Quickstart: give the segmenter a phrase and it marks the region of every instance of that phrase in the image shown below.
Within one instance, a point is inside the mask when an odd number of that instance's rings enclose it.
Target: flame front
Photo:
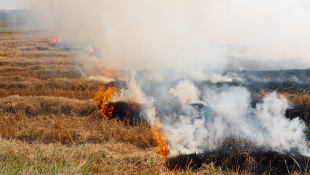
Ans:
[[[111,65],[105,66],[107,65],[97,64],[97,66],[94,71],[93,69],[92,71],[91,71],[94,76],[96,75],[100,75],[105,77],[114,78],[114,79],[117,78],[123,80],[125,80],[125,78],[122,72],[118,70],[114,67]]]
[[[152,133],[155,140],[156,138],[158,145],[159,146],[155,147],[155,148],[159,154],[167,156],[169,152],[168,143],[167,145],[166,135],[164,134],[162,129],[158,128],[156,121],[157,123],[157,121],[155,117],[154,115],[152,120],[153,122],[151,130]]]
[[[109,103],[112,98],[117,95],[118,89],[121,87],[117,87],[113,82],[108,85],[100,85],[96,94],[94,98],[97,102],[100,108],[100,112],[104,114],[108,120],[112,118],[112,114],[114,107],[113,105]],[[167,156],[169,152],[168,144],[167,143],[166,136],[163,129],[159,128],[157,124],[157,120],[153,114],[151,118],[152,122],[151,132],[153,137],[157,142],[159,146],[155,147],[155,148],[159,154]],[[106,66],[104,65],[97,64],[97,67],[91,71],[93,76],[99,75],[111,78],[116,78],[120,79],[125,80],[125,78],[121,71],[119,71],[111,65]],[[143,94],[135,84],[130,87],[132,95],[132,99],[128,101],[128,107],[134,110],[141,110],[141,106],[138,102],[143,96]],[[161,113],[155,108],[150,105],[144,104],[147,106],[154,109],[157,115],[163,115],[161,111]],[[127,111],[127,115],[129,115],[131,111]]]
[[[98,90],[95,95],[94,99],[96,100],[101,112],[105,115],[107,119],[111,119],[112,118],[112,114],[114,107],[113,105],[109,103],[112,98],[112,97],[117,95],[117,88],[115,84],[111,83],[107,85],[100,84]],[[121,71],[119,71],[111,65],[107,66],[97,63],[97,67],[93,70],[91,70],[92,75],[94,76],[99,75],[111,78],[116,78],[125,79],[124,76]],[[91,69],[86,67],[85,67],[87,69]]]
[[[116,96],[116,87],[112,85],[107,85],[109,86],[104,85],[100,85],[96,94],[94,98],[97,102],[97,103],[100,107],[100,112],[104,114],[108,120],[109,119],[112,117],[112,114],[114,107],[113,105],[109,105],[109,101],[115,94]]]
[[[61,40],[58,36],[58,31],[56,31],[56,33],[54,37],[50,39],[49,38],[49,43],[52,44],[56,44],[56,42],[61,42]]]
[[[128,107],[132,109],[133,110],[140,110],[140,105],[134,100],[129,100],[128,105]]]
[[[57,42],[57,36],[54,37],[50,39],[49,38],[49,42],[53,44]]]

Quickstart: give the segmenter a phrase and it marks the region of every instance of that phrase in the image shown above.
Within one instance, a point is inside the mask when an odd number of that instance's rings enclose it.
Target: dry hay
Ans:
[[[54,143],[56,144],[25,144],[24,142],[12,140],[11,141],[0,138],[0,173],[3,174],[9,173],[22,174],[53,174],[55,171],[62,174],[71,174],[82,173],[86,174],[90,173],[111,174],[171,174],[163,165],[161,156],[156,153],[153,148],[143,149],[138,147],[133,144],[113,141],[99,144],[89,143],[78,145],[73,145],[69,147]],[[18,169],[7,169],[13,166],[8,164],[12,164],[19,167]]]
[[[31,77],[11,76],[7,76],[3,77],[0,77],[0,89],[27,89],[29,90],[54,89],[72,91],[84,91],[88,90],[91,91],[96,91],[98,87],[98,82],[94,81],[89,81],[85,79],[80,79],[58,78],[54,78],[46,80],[40,80],[36,78]]]
[[[11,114],[1,115],[0,120],[0,127],[4,128],[0,131],[1,137],[8,138],[12,138],[26,141],[30,143],[38,141],[44,143],[56,143],[58,142],[71,145],[73,144],[94,143],[104,143],[111,140],[119,141],[134,144],[142,148],[147,148],[157,146],[157,144],[152,135],[149,127],[142,124],[138,124],[134,127],[114,120],[108,121],[102,115],[98,113],[82,118],[63,115],[59,116],[51,115],[42,115],[33,117],[29,117],[21,113],[13,115]]]
[[[224,173],[216,167],[214,162],[209,165],[203,165],[195,171],[191,171],[191,167],[186,165],[183,170],[168,171],[164,164],[164,158],[157,154],[153,148],[158,145],[151,134],[149,126],[140,123],[135,126],[120,122],[115,119],[107,121],[99,112],[95,101],[91,100],[98,87],[98,82],[84,79],[76,61],[76,55],[85,51],[70,51],[49,47],[47,43],[52,36],[42,32],[21,32],[17,33],[0,33],[0,44],[2,48],[0,52],[0,128],[0,174],[7,174],[1,169],[8,169],[12,167],[2,160],[11,160],[15,163],[19,160],[23,162],[30,162],[30,165],[24,166],[17,165],[16,167],[25,167],[20,174],[32,173],[43,174],[53,174],[53,168],[46,168],[46,171],[38,171],[39,166],[43,169],[44,165],[38,165],[38,159],[41,163],[45,163],[54,168],[54,163],[60,160],[67,163],[65,167],[57,172],[65,174],[74,173],[80,173],[87,169],[89,173],[120,174],[216,174]],[[38,44],[49,49],[42,51],[34,48]],[[226,174],[232,174],[239,171],[226,169]],[[57,153],[51,150],[63,150]],[[37,155],[41,156],[39,160]]]
[[[70,58],[55,57],[48,58],[48,59],[43,57],[43,58],[38,59],[30,58],[15,58],[0,57],[0,66],[21,66],[21,67],[25,66],[29,66],[46,65],[76,65],[76,61],[74,59]]]
[[[76,116],[86,116],[90,114],[98,111],[95,100],[89,100],[83,101],[75,99],[71,99],[63,97],[50,97],[46,96],[32,97],[31,96],[25,97],[17,95],[7,97],[3,98],[0,98],[0,113],[10,113],[15,114],[21,112],[27,116],[50,115],[48,114],[60,115],[62,114]]]

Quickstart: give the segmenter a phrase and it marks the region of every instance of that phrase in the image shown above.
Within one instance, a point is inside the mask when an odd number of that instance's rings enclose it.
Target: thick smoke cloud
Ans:
[[[225,86],[221,88],[216,88],[211,86],[207,86],[203,95],[203,100],[205,105],[199,113],[195,107],[183,102],[179,109],[183,113],[180,115],[172,114],[166,117],[167,123],[166,128],[168,140],[170,140],[172,150],[179,150],[185,153],[202,152],[207,150],[210,151],[215,150],[220,144],[219,143],[227,138],[232,137],[240,139],[249,140],[260,147],[264,147],[268,150],[274,150],[285,153],[296,149],[301,153],[305,155],[309,155],[306,143],[306,136],[304,132],[306,129],[304,122],[298,118],[292,120],[285,118],[285,110],[290,106],[284,96],[278,95],[274,92],[265,97],[261,103],[257,104],[257,108],[252,108],[250,104],[251,98],[250,93],[245,87],[231,87]],[[187,92],[193,93],[192,88],[194,85],[187,81],[181,82],[177,87],[183,84],[187,84],[190,88],[178,93],[180,94]],[[179,153],[174,151],[174,154]]]
[[[137,89],[143,89],[143,80],[135,81],[135,71],[145,70],[147,79],[158,81],[188,79],[180,82],[175,87],[164,92],[160,91],[154,96],[165,96],[167,100],[179,99],[179,108],[181,112],[165,115],[167,123],[164,127],[167,132],[167,137],[172,151],[190,152],[216,149],[213,140],[222,140],[234,133],[235,135],[280,152],[287,152],[296,147],[303,155],[308,155],[304,132],[307,126],[298,119],[289,120],[284,117],[285,109],[290,106],[285,98],[272,93],[264,98],[262,103],[258,104],[256,108],[251,108],[250,101],[250,92],[244,87],[227,87],[217,88],[207,85],[202,93],[190,80],[209,80],[213,83],[229,81],[244,81],[235,74],[220,75],[226,70],[304,68],[309,66],[310,47],[310,5],[310,1],[276,0],[272,1],[264,0],[257,1],[239,0],[206,0],[189,1],[185,0],[159,0],[155,1],[135,0],[128,1],[116,0],[111,1],[103,0],[84,1],[80,0],[24,0],[20,7],[31,7],[41,14],[29,19],[33,27],[53,32],[58,31],[64,38],[87,43],[98,49],[103,56],[100,61],[129,71],[130,83],[129,92],[133,92]],[[80,56],[81,62],[91,64],[99,59],[85,54]],[[200,112],[188,102],[197,101],[205,106]],[[156,100],[141,93],[141,98],[153,105]],[[152,107],[145,110],[149,117],[156,114]]]
[[[204,78],[203,69],[213,69],[216,73],[227,67],[230,57],[258,62],[260,64],[268,65],[268,69],[290,68],[306,66],[302,63],[308,63],[310,39],[308,33],[310,26],[310,5],[309,1],[277,0],[272,2],[267,0],[257,1],[238,0],[234,1],[223,0],[217,1],[184,1],[173,0],[145,1],[141,0],[125,1],[116,0],[112,1],[92,0],[94,1],[72,0],[63,1],[59,0],[26,0],[19,7],[32,7],[41,10],[41,15],[35,16],[40,23],[40,27],[53,31],[57,30],[71,39],[91,41],[99,45],[106,53],[105,61],[127,69],[131,68],[140,69],[149,64],[153,65],[156,69],[169,68],[176,68],[186,72],[193,77]],[[235,58],[234,62],[239,62]]]

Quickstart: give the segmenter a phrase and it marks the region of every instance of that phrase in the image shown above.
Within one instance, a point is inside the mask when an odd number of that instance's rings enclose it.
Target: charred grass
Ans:
[[[167,167],[172,170],[176,170],[181,169],[185,170],[191,168],[194,170],[198,169],[205,165],[212,165],[222,170],[227,174],[231,173],[242,174],[309,174],[309,167],[310,159],[297,153],[292,155],[288,154],[282,154],[274,151],[266,150],[267,149],[259,146],[260,145],[255,144],[248,140],[234,137],[225,138],[215,151],[211,151],[198,154],[181,154],[167,159],[166,162]]]

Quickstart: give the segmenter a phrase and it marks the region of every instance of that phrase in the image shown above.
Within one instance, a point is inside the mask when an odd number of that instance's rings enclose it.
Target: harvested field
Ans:
[[[80,70],[81,66],[77,61],[76,55],[84,54],[85,50],[77,49],[69,50],[49,46],[48,42],[52,35],[44,32],[21,32],[9,33],[0,32],[0,84],[0,142],[0,174],[52,174],[56,173],[65,174],[73,174],[77,173],[86,174],[218,174],[247,174],[256,171],[260,173],[287,173],[286,169],[276,161],[289,158],[289,156],[282,156],[277,153],[268,152],[261,155],[266,156],[276,156],[281,158],[275,160],[272,168],[268,167],[268,161],[263,161],[264,157],[260,159],[258,153],[247,154],[243,152],[245,147],[223,154],[206,153],[190,155],[182,154],[175,157],[162,156],[154,149],[158,144],[152,133],[150,126],[145,122],[136,123],[131,119],[140,113],[140,107],[136,110],[129,110],[129,103],[121,102],[111,104],[114,108],[111,114],[113,119],[107,120],[103,114],[99,112],[100,108],[94,98],[100,85],[99,81],[92,79],[87,79]],[[308,84],[295,84],[290,82],[280,83],[267,82],[242,85],[250,89],[253,95],[252,103],[257,103],[255,99],[261,100],[270,91],[276,90],[288,98],[295,107],[286,111],[287,118],[301,117],[307,123],[308,112],[310,105],[308,89]],[[301,170],[295,167],[296,161],[287,160],[290,173],[307,173],[307,165],[303,165]],[[239,141],[234,138],[229,141],[237,142],[241,145],[246,145],[246,141]],[[36,49],[37,44],[48,49],[42,50]],[[150,92],[155,85],[150,81]],[[124,83],[115,81],[114,86]],[[225,150],[233,149],[230,144]],[[229,86],[236,86],[232,82]],[[255,167],[260,162],[259,167]]]
[[[0,32],[0,125],[1,129],[0,160],[0,174],[48,174],[52,173],[71,174],[79,173],[88,174],[98,173],[103,174],[184,174],[191,169],[173,172],[169,171],[164,163],[164,158],[156,152],[154,148],[157,144],[152,135],[150,127],[145,123],[133,125],[126,121],[120,121],[116,118],[108,121],[98,110],[96,103],[93,99],[99,86],[98,81],[85,79],[79,70],[74,56],[78,51],[70,51],[49,47],[47,43],[51,35],[43,32],[21,32],[9,33]],[[200,174],[214,169],[219,172],[215,167],[206,165],[194,174]],[[42,51],[35,48],[37,44],[49,49]]]

